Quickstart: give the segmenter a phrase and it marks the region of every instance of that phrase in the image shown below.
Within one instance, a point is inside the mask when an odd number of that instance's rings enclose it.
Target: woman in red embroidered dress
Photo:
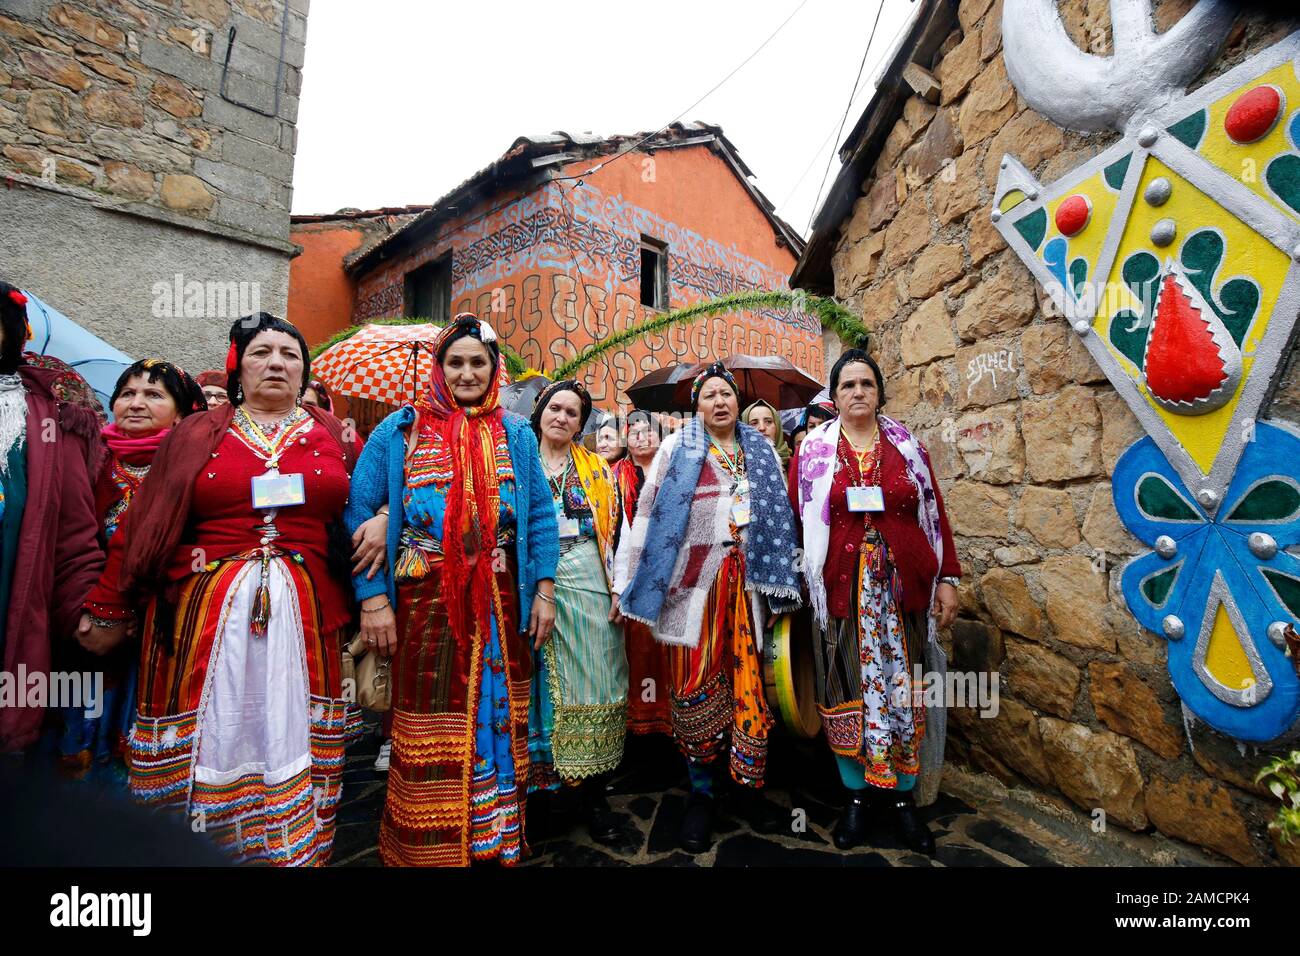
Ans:
[[[115,421],[102,430],[109,451],[95,487],[95,510],[104,544],[113,537],[152,463],[159,446],[172,427],[193,412],[207,410],[200,386],[179,367],[155,358],[132,363],[119,377],[109,402]],[[117,620],[83,614],[77,637],[87,652],[104,656],[89,660],[83,657],[70,663],[72,670],[102,670],[106,676],[101,715],[90,719],[80,707],[64,708],[60,761],[63,772],[78,778],[109,776],[118,786],[126,786],[125,755],[128,735],[135,711],[138,644],[128,640],[106,649],[90,640],[92,624],[101,624],[99,635],[120,625]],[[136,620],[130,619],[123,633],[111,635],[115,639],[134,636]]]
[[[916,814],[912,791],[921,773],[928,715],[914,683],[917,667],[943,653],[937,644],[937,629],[950,626],[957,613],[960,568],[944,506],[925,448],[903,425],[877,412],[885,402],[884,377],[875,361],[861,348],[846,349],[830,373],[830,389],[840,416],[809,431],[791,467],[798,477],[788,490],[803,529],[804,567],[816,629],[814,643],[818,706],[849,800],[832,834],[836,847],[850,849],[865,840],[873,808],[890,817],[901,840],[913,851],[934,855],[934,837]],[[941,753],[941,738],[929,744]]]
[[[347,715],[340,684],[340,630],[350,622],[346,556],[329,545],[340,524],[356,447],[339,422],[322,410],[298,406],[310,366],[306,344],[296,327],[264,312],[236,321],[227,360],[229,405],[186,419],[165,439],[124,523],[110,543],[108,566],[91,600],[97,616],[126,619],[145,601],[138,706],[130,741],[130,788],[137,801],[182,810],[236,861],[319,866],[329,859],[341,782]],[[90,640],[104,639],[93,625]]]
[[[669,646],[655,641],[650,628],[644,623],[630,619],[624,622],[626,648],[629,666],[628,731],[634,734],[671,734]],[[636,514],[638,500],[645,473],[653,460],[660,444],[658,425],[648,412],[637,410],[628,415],[626,427],[627,455],[612,466],[621,519],[614,546],[616,551],[625,533],[629,533]]]

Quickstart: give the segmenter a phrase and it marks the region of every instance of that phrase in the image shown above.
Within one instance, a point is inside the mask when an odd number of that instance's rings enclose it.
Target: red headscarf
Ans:
[[[452,630],[458,640],[468,640],[477,626],[486,634],[493,574],[493,552],[496,546],[497,508],[493,503],[497,486],[496,449],[505,439],[500,392],[508,380],[492,328],[469,313],[461,313],[433,342],[435,359],[428,385],[415,403],[419,445],[439,447],[438,461],[450,465],[451,480],[446,489],[446,507],[443,525],[443,594]],[[452,340],[469,335],[485,344],[496,361],[487,390],[478,404],[469,408],[458,405],[442,369],[441,354]]]

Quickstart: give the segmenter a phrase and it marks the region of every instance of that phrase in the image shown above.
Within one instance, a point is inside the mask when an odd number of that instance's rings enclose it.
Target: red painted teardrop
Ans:
[[[1166,275],[1163,280],[1154,323],[1146,353],[1145,376],[1148,387],[1154,395],[1168,402],[1195,402],[1209,397],[1227,378],[1225,365],[1210,330],[1208,322],[1180,287],[1174,275]]]
[[[1244,93],[1234,101],[1224,118],[1224,128],[1230,138],[1238,144],[1251,143],[1265,136],[1273,127],[1283,107],[1282,93],[1275,86],[1261,85]]]
[[[1085,195],[1075,194],[1064,199],[1057,208],[1055,215],[1055,223],[1061,234],[1067,237],[1071,237],[1079,233],[1088,223],[1091,213],[1091,203]]]

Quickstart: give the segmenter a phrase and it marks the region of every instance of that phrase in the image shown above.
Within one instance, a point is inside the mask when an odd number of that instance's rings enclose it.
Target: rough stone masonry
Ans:
[[[246,283],[244,303],[254,287],[260,307],[284,313],[287,296],[291,186],[309,0],[258,0],[1,0],[0,5],[0,170],[9,186],[0,192],[0,243],[5,250],[4,277],[21,285],[135,358],[160,354],[199,369],[218,363],[235,305],[205,294],[186,307],[161,289],[196,282],[191,291]]]

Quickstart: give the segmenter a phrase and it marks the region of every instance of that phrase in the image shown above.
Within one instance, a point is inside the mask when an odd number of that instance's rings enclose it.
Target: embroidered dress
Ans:
[[[388,790],[379,836],[380,855],[385,865],[454,866],[495,859],[508,866],[519,862],[525,850],[520,797],[528,776],[527,730],[531,665],[526,640],[519,635],[515,586],[516,483],[505,433],[498,420],[494,425],[487,496],[481,506],[494,510],[497,548],[486,629],[475,627],[469,641],[457,641],[443,594],[442,546],[452,468],[448,446],[438,429],[423,429],[406,468],[402,505],[406,520],[394,572],[397,580],[396,616],[399,642],[391,671],[393,699],[392,746]],[[487,449],[475,448],[469,454],[486,454]]]
[[[672,731],[680,749],[692,764],[709,764],[727,751],[731,775],[738,783],[761,787],[764,780],[768,737],[773,721],[764,694],[752,606],[744,587],[745,567],[744,529],[729,521],[730,543],[707,598],[697,646],[673,645],[668,648],[672,687],[671,706]],[[738,444],[735,457],[728,457],[716,444],[712,444],[705,467],[725,490],[746,474],[744,454]]]
[[[912,693],[913,662],[920,662],[927,626],[924,614],[902,613],[902,585],[888,548],[868,512],[861,514],[865,526],[856,561],[856,583],[848,617],[830,617],[829,626],[814,645],[819,709],[831,751],[861,764],[866,784],[893,789],[920,773],[919,752],[925,729],[925,710],[918,696]],[[880,486],[880,434],[871,448],[859,455],[841,433],[836,454],[837,473],[831,485],[830,522],[849,522],[860,515],[848,511],[846,489],[851,486]]]
[[[143,623],[138,711],[130,739],[130,789],[139,802],[185,811],[235,862],[322,866],[330,857],[349,723],[341,688],[339,630],[346,617],[325,564],[326,526],[341,515],[348,488],[347,470],[338,443],[300,408],[272,429],[259,428],[240,408],[208,467],[196,477],[187,532],[173,559],[174,604],[151,601]],[[255,513],[250,504],[250,481],[272,467],[303,476],[305,503]],[[116,581],[113,549],[105,578]],[[130,535],[130,512],[123,530]]]
[[[623,623],[629,675],[627,731],[634,734],[671,733],[671,701],[667,646],[656,641],[649,626],[640,621],[628,619]],[[629,455],[611,466],[620,507],[621,535],[628,532],[634,520],[643,476],[642,470]]]
[[[556,618],[552,637],[535,657],[536,669],[533,681],[529,749],[536,779],[530,779],[530,790],[556,787],[560,779],[574,781],[614,770],[622,758],[627,719],[628,665],[621,628],[609,621],[610,591],[604,556],[609,553],[609,537],[615,518],[615,501],[608,467],[584,449],[575,448],[563,473],[548,479],[558,518],[576,521],[577,536],[560,539],[560,554],[555,580]]]
[[[139,663],[139,648],[135,642],[126,642],[93,663],[104,673],[102,711],[98,717],[87,717],[83,707],[66,707],[61,710],[64,726],[59,746],[60,774],[76,779],[93,778],[115,788],[125,788],[128,780],[126,761],[129,734],[135,714]],[[149,470],[149,463],[134,465],[111,453],[99,480],[109,503],[101,512],[104,541],[111,541]],[[91,612],[99,615],[100,609],[92,607]]]

